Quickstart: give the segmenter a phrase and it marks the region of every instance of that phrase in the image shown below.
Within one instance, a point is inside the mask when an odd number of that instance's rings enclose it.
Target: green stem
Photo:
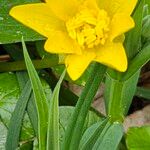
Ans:
[[[16,71],[26,70],[26,66],[24,61],[16,61],[14,62],[0,62],[0,72]],[[41,60],[33,60],[33,63],[36,69],[48,68],[58,65],[58,63],[56,59],[45,59]]]
[[[111,78],[111,76],[107,76],[106,78],[105,85],[105,95],[104,93],[105,99],[106,109],[108,116],[112,119],[110,120],[114,122],[116,121],[123,122],[124,118],[128,111],[132,101],[133,97],[135,94],[137,84],[139,76],[140,71],[139,71],[136,73],[131,77],[128,80],[124,81],[114,80],[116,79]]]
[[[91,70],[91,73],[88,80],[87,81],[86,85],[78,101],[69,123],[66,131],[63,143],[62,149],[65,150],[74,150],[78,149],[80,140],[82,136],[83,132],[83,129],[86,117],[92,102],[94,97],[101,82],[105,73],[106,69],[107,68],[97,63],[95,63],[93,67],[93,70]]]

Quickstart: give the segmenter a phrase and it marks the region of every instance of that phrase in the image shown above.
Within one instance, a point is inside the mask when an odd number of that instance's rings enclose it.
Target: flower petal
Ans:
[[[66,58],[65,63],[67,70],[67,71],[69,75],[72,79],[73,80],[75,80],[79,78],[83,73],[94,58],[95,56],[95,54],[90,52],[88,52],[82,55],[68,55]]]
[[[83,7],[86,7],[90,9],[95,11],[96,14],[97,12],[99,9],[99,8],[97,4],[97,0],[85,0],[83,4]]]
[[[137,0],[97,0],[98,4],[101,9],[104,9],[108,12],[110,16],[112,16],[116,13],[124,13],[128,15],[132,15],[131,14],[133,11],[137,3]]]
[[[48,4],[50,8],[54,13],[56,16],[65,21],[66,21],[71,17],[73,17],[76,13],[80,5],[83,0],[45,0],[47,4]]]
[[[119,36],[124,33],[128,31],[135,26],[135,24],[132,18],[131,17],[124,14],[118,14],[120,13],[116,14],[115,14],[112,19],[110,26],[111,27],[110,32],[110,39],[111,41],[118,36]]]
[[[33,29],[43,35],[47,37],[49,37],[47,36],[52,33],[50,32],[53,30],[64,30],[65,28],[65,26],[63,22],[59,19],[52,13],[47,5],[43,3],[37,3],[35,4],[28,4],[24,5],[16,6],[11,9],[10,14],[12,16],[19,21],[25,25]]]
[[[45,50],[52,53],[61,53],[65,54],[66,53],[70,53],[81,54],[81,49],[77,42],[76,41],[71,39],[68,35],[67,32],[59,31],[54,31],[48,36],[48,40],[46,42],[45,46]]]
[[[127,68],[127,59],[125,51],[122,43],[109,43],[102,47],[98,49],[97,49],[96,53],[97,55],[95,61],[99,62],[108,66],[117,70],[121,72],[125,72]]]

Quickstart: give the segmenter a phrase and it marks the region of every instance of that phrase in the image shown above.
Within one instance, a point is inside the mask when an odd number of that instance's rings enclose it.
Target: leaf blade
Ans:
[[[101,134],[97,140],[93,148],[93,150],[101,150],[99,149],[106,150],[116,150],[120,142],[123,135],[123,129],[122,124],[118,123],[119,122],[115,122],[108,127],[106,126],[103,131],[105,132]]]
[[[23,52],[25,60],[25,61],[27,68],[29,76],[33,90],[34,95],[35,99],[35,102],[38,115],[38,128],[39,144],[39,148],[40,150],[44,150],[46,149],[46,145],[47,129],[48,113],[48,104],[45,93],[44,92],[41,82],[35,69],[32,63],[26,48],[23,38],[22,39]]]
[[[8,133],[6,143],[6,150],[13,150],[17,148],[18,147],[19,139],[22,123],[22,122],[24,115],[28,100],[29,100],[30,95],[31,91],[31,87],[30,82],[27,82],[25,87],[16,105],[15,109],[13,113],[10,121]]]
[[[106,67],[97,63],[96,62],[92,70],[88,80],[87,81],[85,88],[82,93],[78,101],[75,109],[67,128],[64,139],[63,138],[63,142],[62,149],[64,150],[68,149],[75,150],[79,147],[79,143],[82,135],[83,128],[87,113],[94,97],[99,86],[99,85],[101,82],[106,71]],[[77,133],[79,134],[76,134]]]
[[[53,149],[54,150],[59,150],[59,103],[58,105],[59,99],[59,95],[60,87],[65,75],[66,71],[66,69],[62,74],[54,90],[50,101],[49,114],[48,126],[47,143],[47,150]]]

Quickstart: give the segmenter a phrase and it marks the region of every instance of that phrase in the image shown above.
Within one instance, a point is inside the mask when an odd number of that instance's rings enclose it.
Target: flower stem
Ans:
[[[83,132],[83,129],[86,118],[87,115],[92,102],[95,95],[102,80],[104,76],[106,69],[106,67],[97,63],[95,63],[92,69],[88,80],[87,81],[86,85],[77,103],[74,111],[72,115],[69,123],[65,134],[63,143],[62,150],[71,149],[69,150],[74,150],[78,149],[80,140],[82,136]]]

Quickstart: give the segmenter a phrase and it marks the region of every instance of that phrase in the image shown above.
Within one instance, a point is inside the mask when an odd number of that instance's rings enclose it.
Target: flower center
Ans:
[[[95,46],[100,45],[98,44],[104,45],[106,40],[108,36],[109,26],[110,20],[108,16],[106,11],[102,9],[97,13],[94,13],[96,12],[89,9],[85,8],[80,11],[80,12],[76,14],[77,15],[66,22],[66,26],[68,31],[69,36],[73,39],[76,40],[81,47],[85,47],[92,48]]]

